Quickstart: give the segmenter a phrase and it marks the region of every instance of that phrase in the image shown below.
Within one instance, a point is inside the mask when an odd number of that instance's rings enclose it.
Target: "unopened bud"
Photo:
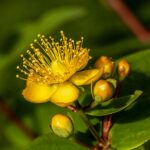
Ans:
[[[98,58],[94,66],[94,67],[99,68],[103,68],[103,76],[102,77],[106,79],[106,78],[111,77],[112,73],[113,74],[115,66],[115,64],[109,57],[105,56],[100,56],[102,57]]]
[[[51,122],[51,127],[54,133],[59,136],[62,137],[66,138],[70,136],[72,134],[73,130],[73,125],[71,120],[68,116],[61,114],[57,114],[53,116]]]
[[[93,93],[95,97],[99,97],[101,102],[108,100],[112,98],[114,92],[114,88],[112,84],[109,82],[105,80],[100,80],[98,81],[97,81],[94,87],[93,92]]]
[[[119,61],[118,66],[118,70],[119,80],[121,81],[125,79],[128,75],[130,73],[131,67],[129,63],[126,59],[123,59]]]

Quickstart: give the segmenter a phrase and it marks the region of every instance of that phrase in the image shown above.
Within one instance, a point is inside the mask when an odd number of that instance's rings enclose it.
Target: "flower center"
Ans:
[[[23,60],[23,67],[21,68],[17,65],[17,69],[21,71],[26,77],[22,77],[19,75],[15,75],[18,77],[26,80],[28,77],[31,80],[48,84],[60,83],[65,81],[71,77],[74,73],[84,68],[88,62],[90,58],[88,49],[82,47],[83,39],[83,38],[75,43],[72,39],[67,39],[62,31],[61,30],[61,35],[62,37],[59,42],[55,42],[53,38],[49,37],[49,39],[47,38],[43,35],[38,35],[38,40],[36,39],[31,45],[31,50],[27,50],[27,56],[25,56],[21,55],[21,56]]]

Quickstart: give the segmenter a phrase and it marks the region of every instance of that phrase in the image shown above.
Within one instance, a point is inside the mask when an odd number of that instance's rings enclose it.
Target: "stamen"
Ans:
[[[91,57],[88,55],[89,50],[85,48],[82,48],[83,42],[83,37],[81,37],[81,40],[75,43],[73,39],[69,39],[65,36],[63,31],[60,32],[61,36],[60,43],[59,42],[55,42],[53,38],[51,37],[50,36],[48,40],[44,35],[38,34],[38,38],[34,40],[34,43],[31,43],[30,46],[31,49],[26,51],[27,55],[27,56],[22,55],[21,53],[21,57],[23,61],[23,69],[22,69],[18,66],[17,65],[17,69],[26,76],[26,78],[21,77],[18,75],[15,77],[20,78],[24,80],[31,77],[31,80],[38,82],[46,83],[49,84],[60,83],[65,81],[69,79],[74,73],[83,68]]]

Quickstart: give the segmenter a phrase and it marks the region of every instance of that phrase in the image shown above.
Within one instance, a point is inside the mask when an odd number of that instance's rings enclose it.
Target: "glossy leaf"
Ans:
[[[136,90],[134,94],[131,95],[118,98],[115,98],[108,101],[102,103],[96,107],[92,109],[87,111],[86,114],[93,116],[103,116],[111,114],[116,113],[126,108],[136,100],[137,100],[142,93],[142,91],[138,90]]]
[[[141,97],[141,99],[132,107],[121,114],[120,118],[115,122],[111,129],[109,137],[111,138],[112,142],[112,146],[117,149],[121,150],[125,150],[132,149],[138,147],[150,139],[150,113],[149,109],[150,103],[149,99],[150,97],[144,96],[145,97]]]
[[[141,88],[144,92],[143,96],[137,101],[138,102],[128,109],[120,113],[118,116],[116,114],[116,120],[113,125],[110,132],[109,137],[111,139],[113,148],[121,150],[125,150],[137,148],[146,142],[150,139],[150,98],[149,94],[150,90],[149,85],[150,70],[148,69],[150,64],[149,58],[150,54],[150,50],[145,50],[147,51],[140,52],[126,57],[133,66],[132,69],[132,74],[126,81],[122,91],[125,93],[126,92],[132,91],[135,87]],[[130,88],[128,88],[129,86],[130,84]]]
[[[76,143],[74,143],[76,142],[68,139],[61,138],[55,135],[48,133],[50,134],[44,135],[38,138],[30,144],[24,149],[22,150],[43,150],[41,149],[46,150],[65,150],[63,149],[68,150],[88,150],[88,148],[82,146]]]

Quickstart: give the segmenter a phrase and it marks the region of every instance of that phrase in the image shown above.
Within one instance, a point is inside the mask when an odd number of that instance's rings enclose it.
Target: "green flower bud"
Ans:
[[[99,68],[103,68],[103,73],[102,77],[106,79],[106,78],[110,77],[113,73],[115,68],[115,64],[109,57],[105,56],[102,56],[98,58],[94,66],[94,67]]]
[[[70,136],[72,134],[73,130],[73,125],[71,120],[68,116],[61,114],[57,114],[53,116],[51,122],[51,127],[54,133],[59,136],[62,137],[66,138]]]
[[[121,81],[125,79],[128,75],[130,73],[131,67],[127,60],[125,59],[123,59],[119,61],[118,66],[118,70],[119,80]]]
[[[112,98],[114,92],[114,88],[112,84],[106,80],[99,80],[99,82],[98,80],[94,86],[93,92],[94,96],[95,97],[99,97],[99,100],[102,102],[108,100]]]

